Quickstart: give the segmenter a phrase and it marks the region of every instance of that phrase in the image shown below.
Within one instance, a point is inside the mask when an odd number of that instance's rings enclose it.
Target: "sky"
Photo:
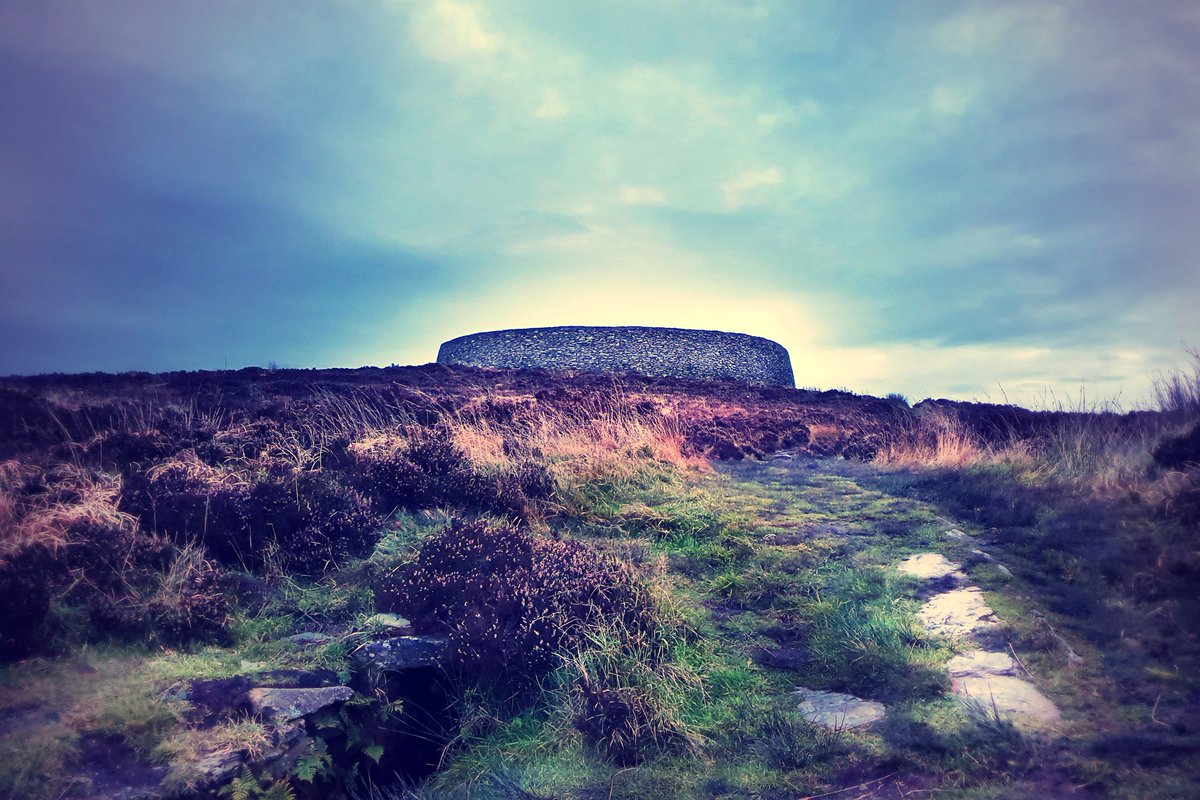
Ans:
[[[1131,408],[1147,402],[1153,377],[1188,361],[1185,346],[1200,347],[1200,3],[1184,0],[1008,0],[988,3],[771,0],[321,0],[5,0],[0,5],[0,374],[56,372],[421,364],[434,360],[440,341],[480,330],[565,324],[654,325],[736,331],[772,338],[788,348],[801,387],[1043,404],[1111,399]]]

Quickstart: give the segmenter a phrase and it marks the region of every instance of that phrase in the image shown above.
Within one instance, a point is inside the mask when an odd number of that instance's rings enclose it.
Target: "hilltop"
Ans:
[[[1197,540],[1200,517],[1200,381],[1184,375],[1163,384],[1161,409],[1130,414],[1038,412],[1013,407],[891,398],[720,382],[431,366],[370,369],[59,375],[0,379],[0,599],[6,611],[0,626],[0,793],[17,797],[691,797],[903,797],[920,790],[964,797],[1184,797],[1199,792]]]

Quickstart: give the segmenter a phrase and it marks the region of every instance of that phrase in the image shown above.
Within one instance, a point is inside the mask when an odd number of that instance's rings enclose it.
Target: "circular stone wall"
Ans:
[[[754,384],[795,387],[789,353],[779,344],[761,337],[716,331],[649,327],[608,327],[566,326],[543,328],[517,329],[478,333],[456,338],[442,344],[437,359],[437,363],[511,369],[524,368],[612,373],[629,372],[658,377],[674,377],[696,379],[725,379]]]

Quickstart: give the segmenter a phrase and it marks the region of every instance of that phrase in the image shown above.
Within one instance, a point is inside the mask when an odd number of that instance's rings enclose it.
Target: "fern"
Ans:
[[[253,800],[261,791],[261,787],[257,779],[244,765],[241,774],[235,778],[225,787],[221,790],[221,794],[228,797],[232,800]]]
[[[296,800],[296,795],[287,781],[272,782],[270,786],[264,787],[258,778],[247,767],[243,766],[241,774],[221,790],[221,795],[227,797],[231,800]]]
[[[286,780],[273,783],[271,787],[261,794],[261,800],[296,800],[296,796],[289,783]]]
[[[327,749],[322,741],[317,740],[306,754],[297,761],[292,771],[293,775],[298,779],[311,784],[318,775],[325,775],[332,769],[332,759]]]
[[[384,753],[384,746],[377,744],[373,744],[364,748],[363,753],[378,765]]]

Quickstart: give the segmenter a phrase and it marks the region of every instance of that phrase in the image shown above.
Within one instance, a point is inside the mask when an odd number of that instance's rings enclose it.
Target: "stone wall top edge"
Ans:
[[[499,337],[508,334],[599,331],[610,332],[648,332],[674,334],[700,334],[749,340],[766,343],[784,349],[779,343],[767,338],[745,333],[717,330],[651,326],[605,326],[565,325],[563,326],[552,326],[502,329],[465,334],[445,341],[442,346],[468,341]]]

